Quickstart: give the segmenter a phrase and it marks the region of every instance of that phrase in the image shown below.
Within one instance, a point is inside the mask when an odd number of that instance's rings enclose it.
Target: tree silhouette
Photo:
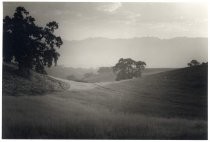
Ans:
[[[189,62],[188,65],[190,67],[197,66],[201,64],[196,60],[191,60],[190,64]]]
[[[17,7],[13,16],[13,17],[6,16],[3,20],[3,61],[7,62],[11,62],[13,60],[17,62],[20,71],[25,74],[29,76],[29,69],[33,69],[37,72],[41,73],[45,73],[44,66],[52,67],[53,61],[56,66],[59,55],[55,48],[59,48],[63,43],[61,37],[55,35],[54,32],[58,27],[58,23],[54,21],[47,23],[45,27],[41,27],[35,24],[35,20],[24,7]]]
[[[133,60],[130,58],[125,59],[121,58],[119,61],[113,68],[114,73],[118,74],[117,75],[116,79],[117,81],[119,80],[130,79],[134,77],[141,77],[142,70],[144,70],[146,65],[146,63],[142,61],[137,61],[137,62]]]
[[[136,67],[135,74],[134,72],[135,77],[141,77],[142,70],[144,70],[146,65],[146,63],[142,61],[138,61],[135,63]]]

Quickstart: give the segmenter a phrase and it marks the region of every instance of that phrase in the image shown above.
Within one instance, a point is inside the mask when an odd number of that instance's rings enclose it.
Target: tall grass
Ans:
[[[65,99],[58,96],[48,96],[37,97],[33,96],[29,97],[24,96],[16,98],[9,96],[3,96],[3,138],[20,138],[24,139],[27,138],[68,139],[207,139],[207,123],[203,120],[192,120],[176,118],[170,118],[170,119],[158,117],[150,117],[139,114],[125,113],[113,111],[102,107],[92,107],[91,105],[83,104],[80,102],[70,101],[66,102]]]

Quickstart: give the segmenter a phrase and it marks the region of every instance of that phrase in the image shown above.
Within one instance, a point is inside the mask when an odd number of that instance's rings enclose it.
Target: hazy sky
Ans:
[[[95,2],[83,3],[74,2],[68,3],[45,3],[39,2],[33,3],[29,2],[27,3],[7,2],[3,4],[3,16],[7,15],[12,16],[17,6],[24,6],[36,20],[37,24],[44,26],[47,22],[55,20],[59,23],[59,29],[56,34],[60,35],[64,41],[79,40],[94,37],[119,38],[129,38],[150,36],[162,38],[171,38],[180,36],[191,37],[208,37],[208,4],[204,3],[134,3],[93,3]],[[135,47],[130,47],[130,51],[119,48],[119,50],[114,49],[113,45],[107,46],[111,43],[107,43],[101,48],[95,47],[94,50],[83,52],[88,49],[92,49],[93,47],[88,47],[85,49],[86,45],[82,48],[78,48],[75,44],[75,46],[66,45],[69,43],[65,42],[63,46],[64,49],[60,49],[61,53],[63,52],[59,60],[59,64],[62,64],[66,66],[79,67],[94,67],[114,65],[120,57],[126,57],[134,58],[137,60],[142,60],[147,61],[149,67],[182,67],[192,58],[201,59],[206,62],[208,57],[207,52],[207,45],[203,48],[198,45],[198,49],[191,51],[189,47],[179,48],[179,56],[173,54],[176,50],[168,48],[157,50],[155,46],[148,50],[139,45],[138,49],[142,54],[131,49]],[[184,42],[179,44],[184,45]]]
[[[59,23],[60,27],[58,32],[64,39],[69,40],[78,40],[93,37],[124,38],[128,38],[147,36],[155,36],[161,38],[169,38],[178,36],[199,37],[207,37],[208,33],[207,27],[208,25],[208,4],[202,3],[92,3],[76,3],[78,2],[70,3],[42,3],[4,3],[4,15],[12,15],[14,11],[17,6],[23,6],[29,11],[31,15],[35,17],[37,23],[43,25],[49,21],[55,20]]]

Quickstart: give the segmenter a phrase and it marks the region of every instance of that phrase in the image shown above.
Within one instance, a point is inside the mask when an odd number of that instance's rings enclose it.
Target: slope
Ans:
[[[47,92],[43,95],[14,97],[14,96],[3,95],[3,113],[2,122],[3,138],[33,138],[84,139],[207,139],[207,66],[201,66],[197,67],[181,69],[157,74],[149,75],[139,79],[129,80],[117,82],[113,82],[110,84],[97,84],[97,87],[87,90],[77,90],[54,92]]]
[[[31,75],[30,78],[24,78],[19,75],[18,74],[17,70],[17,66],[12,64],[8,64],[4,63],[3,66],[3,76],[2,81],[3,95],[11,95],[15,96],[26,95],[41,95],[47,92],[54,91],[60,91],[68,89],[70,87],[69,84],[59,81],[47,76],[40,74],[37,73],[33,71],[31,71]]]

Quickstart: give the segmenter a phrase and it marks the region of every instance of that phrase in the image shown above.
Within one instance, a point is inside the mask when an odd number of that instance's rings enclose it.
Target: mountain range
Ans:
[[[162,39],[155,37],[146,37],[126,39],[111,39],[100,37],[97,38],[90,38],[82,40],[71,40],[73,41],[64,40],[64,44],[62,46],[58,51],[61,55],[59,59],[58,64],[63,65],[67,67],[94,68],[104,66],[112,66],[116,64],[120,58],[131,58],[135,60],[141,60],[147,62],[147,67],[152,68],[176,68],[185,67],[193,58],[201,62],[208,62],[208,38],[198,37],[199,38],[179,37],[168,39]]]

